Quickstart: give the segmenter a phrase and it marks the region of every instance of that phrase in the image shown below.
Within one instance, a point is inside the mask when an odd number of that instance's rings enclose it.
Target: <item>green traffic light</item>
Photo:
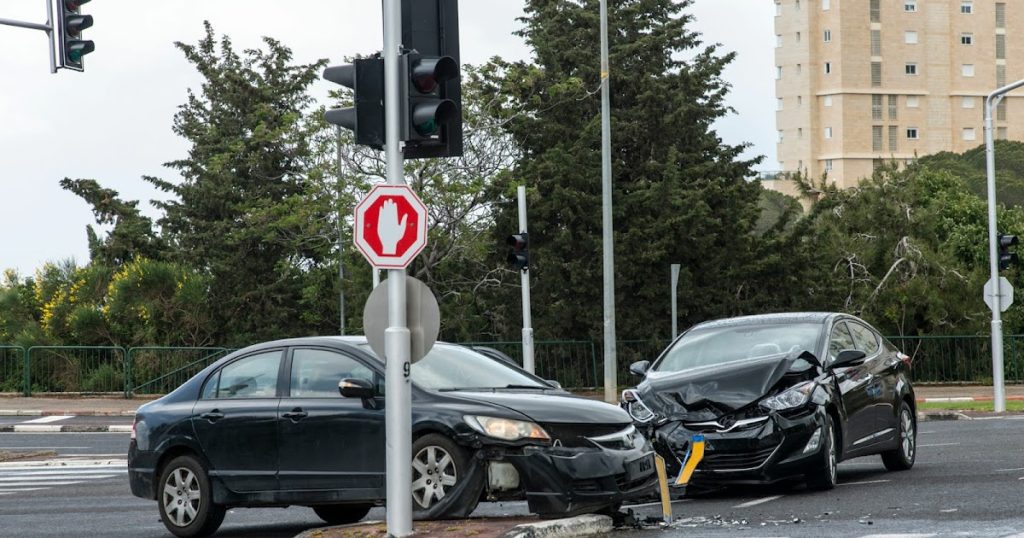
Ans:
[[[95,46],[93,41],[70,41],[67,46],[67,56],[70,61],[76,63],[80,63],[85,55],[95,51]]]

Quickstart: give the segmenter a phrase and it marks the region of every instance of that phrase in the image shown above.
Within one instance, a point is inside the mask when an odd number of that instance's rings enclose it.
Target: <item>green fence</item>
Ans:
[[[24,391],[27,396],[37,392],[123,393],[125,386],[126,350],[118,346],[101,347],[77,346],[36,346],[28,348],[26,362],[28,369]]]
[[[913,358],[912,378],[917,383],[974,383],[987,384],[992,382],[991,336],[987,335],[965,335],[963,336],[930,336],[888,337],[890,341],[902,351]],[[1007,383],[1024,383],[1024,335],[1006,335],[1004,339],[1004,378]]]
[[[534,345],[535,373],[542,378],[557,380],[564,388],[587,388],[601,386],[603,375],[598,369],[598,356],[594,341],[536,341]],[[522,365],[522,343],[518,341],[512,342],[465,342],[460,345],[490,347],[508,355]]]
[[[127,366],[128,372],[128,382],[125,388],[126,397],[135,394],[163,394],[169,392],[213,362],[234,350],[226,348],[198,347],[181,348],[167,347],[135,347],[128,350]]]
[[[0,346],[0,392],[23,392],[25,385],[25,375],[26,352],[25,348],[18,346]]]

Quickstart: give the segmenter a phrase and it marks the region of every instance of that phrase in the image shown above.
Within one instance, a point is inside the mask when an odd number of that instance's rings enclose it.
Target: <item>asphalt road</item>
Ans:
[[[765,537],[964,536],[1024,536],[1024,511],[1021,506],[1024,487],[1024,417],[1006,419],[920,423],[918,463],[911,472],[887,473],[878,457],[864,458],[840,464],[840,486],[830,492],[809,492],[800,487],[775,487],[735,489],[674,503],[677,524],[667,530],[633,530],[615,533],[625,538],[668,535]],[[92,536],[141,538],[170,536],[160,524],[155,503],[130,496],[124,464],[128,434],[0,433],[0,449],[55,449],[65,466],[46,469],[0,468],[0,537]],[[238,509],[230,511],[218,536],[287,537],[322,524],[309,508],[294,507],[285,509]],[[525,503],[483,503],[473,516],[524,514]],[[634,510],[645,515],[654,515],[658,508],[645,505]],[[384,519],[383,508],[372,511],[368,518]]]

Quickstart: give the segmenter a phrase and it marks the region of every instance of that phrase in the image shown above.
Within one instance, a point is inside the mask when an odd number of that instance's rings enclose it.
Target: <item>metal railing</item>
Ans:
[[[24,394],[29,397],[34,392],[57,393],[123,393],[125,385],[126,350],[118,346],[34,346],[27,349],[25,365],[27,373],[25,377]]]
[[[26,348],[19,346],[0,346],[0,392],[24,392],[26,384],[25,379],[27,359],[26,354]]]
[[[230,353],[234,349],[205,347],[189,347],[183,348],[150,346],[151,347],[133,347],[128,350],[126,365],[128,373],[124,396],[129,397],[134,394],[161,394],[169,392],[186,381],[211,363]]]

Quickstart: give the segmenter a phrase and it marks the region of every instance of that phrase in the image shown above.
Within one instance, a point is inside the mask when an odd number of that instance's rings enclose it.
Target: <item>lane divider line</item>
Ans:
[[[773,501],[778,499],[784,497],[784,495],[778,495],[774,496],[771,496],[747,502],[735,506],[732,508],[746,508]]]

